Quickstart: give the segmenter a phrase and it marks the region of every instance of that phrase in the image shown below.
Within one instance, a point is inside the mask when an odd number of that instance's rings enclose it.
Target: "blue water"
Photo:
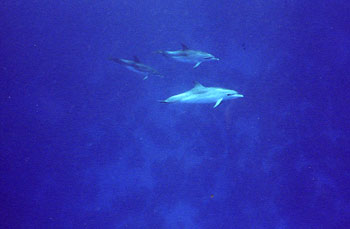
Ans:
[[[110,1],[4,1],[0,5],[0,103],[0,228],[7,228],[229,228],[350,228],[350,105],[350,1],[243,0],[237,1],[226,0],[206,1],[197,0],[179,1],[160,0]],[[193,80],[205,85],[234,89],[246,97],[225,102],[213,110],[213,104],[162,104],[157,101],[193,88]],[[160,50],[179,50],[181,42],[192,49],[205,51],[219,57],[220,61],[203,63],[194,70],[193,65],[174,61],[153,52]],[[131,59],[136,54],[141,61],[164,74],[165,78],[150,77],[146,80],[141,76],[109,60],[112,57]]]

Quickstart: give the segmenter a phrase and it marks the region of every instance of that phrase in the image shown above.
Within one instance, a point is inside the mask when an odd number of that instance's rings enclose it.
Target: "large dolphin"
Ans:
[[[144,80],[148,78],[151,75],[160,76],[158,77],[163,77],[163,75],[161,74],[156,70],[151,67],[141,63],[137,56],[134,56],[134,60],[130,60],[115,58],[110,58],[110,60],[122,65],[128,69],[132,71],[136,72],[144,76]]]
[[[160,101],[160,102],[165,103],[215,103],[214,108],[218,106],[223,100],[227,100],[244,97],[243,95],[237,93],[236,91],[222,88],[214,87],[206,87],[202,85],[198,82],[195,82],[195,84],[194,88],[190,90],[180,94],[176,95],[170,97],[165,100]]]
[[[217,58],[210,54],[205,52],[194,50],[189,49],[186,45],[182,44],[182,48],[181,50],[173,51],[165,51],[161,50],[156,52],[161,54],[163,54],[162,55],[173,59],[182,62],[192,63],[195,64],[193,68],[197,68],[202,62],[215,60],[219,60],[219,58]]]

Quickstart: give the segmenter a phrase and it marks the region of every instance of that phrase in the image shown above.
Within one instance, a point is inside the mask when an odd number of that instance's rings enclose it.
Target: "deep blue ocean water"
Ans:
[[[294,0],[204,1],[200,0],[176,1],[162,0],[110,1],[4,1],[0,5],[0,105],[0,228],[226,228],[350,228],[350,16],[350,2],[343,0],[298,1]],[[213,110],[213,104],[162,104],[157,101],[193,88],[194,80],[206,85],[233,89],[243,94],[244,98],[224,102]],[[203,63],[194,70],[193,65],[170,60],[154,52],[158,50],[179,50],[181,42],[192,49],[205,51],[219,57],[220,61]],[[109,60],[112,57],[132,59],[135,54],[144,63],[153,67],[164,74],[164,78],[150,77],[146,80],[141,76]]]

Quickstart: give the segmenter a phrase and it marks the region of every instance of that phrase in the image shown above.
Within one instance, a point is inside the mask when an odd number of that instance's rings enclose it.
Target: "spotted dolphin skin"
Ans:
[[[220,105],[220,103],[224,100],[228,100],[245,97],[243,95],[239,94],[235,91],[233,90],[215,87],[206,87],[197,82],[195,82],[195,87],[190,90],[180,94],[176,95],[170,97],[165,100],[160,101],[160,102],[165,103],[215,103],[214,108]]]
[[[151,67],[141,63],[138,58],[139,57],[134,56],[134,60],[121,59],[117,58],[110,58],[110,60],[122,65],[128,69],[132,71],[140,74],[144,76],[144,80],[148,78],[151,75],[162,77],[164,76],[161,74],[156,70]]]
[[[212,61],[215,60],[219,60],[219,58],[217,58],[210,54],[205,52],[194,50],[189,49],[186,45],[182,44],[182,48],[181,50],[173,51],[163,51],[161,50],[156,52],[162,54],[163,56],[171,58],[177,61],[190,63],[195,64],[193,68],[197,68],[202,62]]]

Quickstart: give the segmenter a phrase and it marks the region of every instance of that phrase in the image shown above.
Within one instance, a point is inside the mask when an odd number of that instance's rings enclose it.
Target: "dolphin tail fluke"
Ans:
[[[113,61],[120,64],[124,64],[123,63],[119,58],[109,58],[109,60]]]

